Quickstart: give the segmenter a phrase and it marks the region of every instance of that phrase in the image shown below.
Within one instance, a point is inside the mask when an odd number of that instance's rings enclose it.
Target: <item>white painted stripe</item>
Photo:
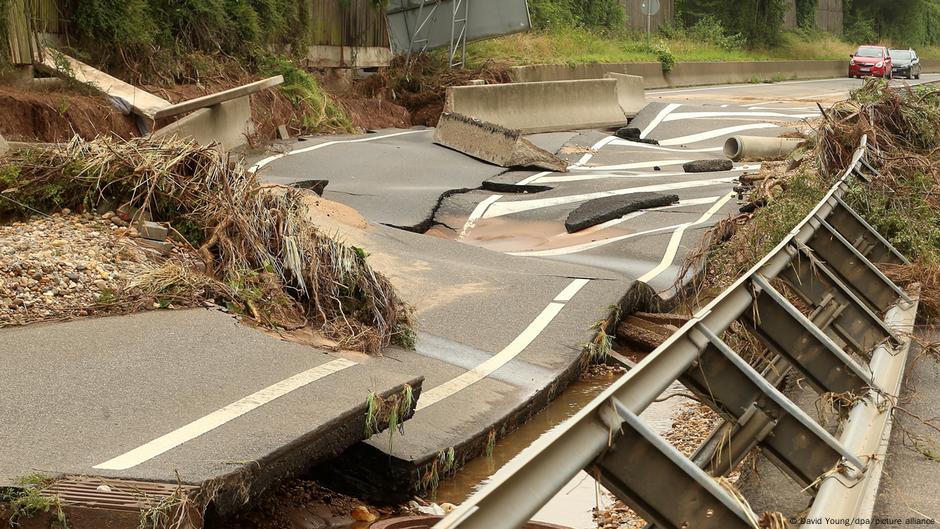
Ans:
[[[682,225],[675,230],[668,244],[664,255],[661,261],[658,265],[637,280],[641,282],[648,282],[658,276],[672,265],[678,252],[680,244],[686,230],[691,227],[706,223],[713,216],[729,201],[736,195],[732,192],[719,199],[715,204],[698,219],[694,222]]]
[[[761,111],[753,112],[730,112],[708,111],[697,112],[675,113],[664,118],[663,122],[670,122],[682,120],[719,117],[723,118],[736,117],[776,117],[796,119],[819,117],[820,113],[789,114],[778,112]]]
[[[512,360],[527,348],[564,308],[565,304],[553,301],[546,306],[542,311],[513,341],[497,354],[474,368],[448,381],[429,390],[423,391],[418,401],[417,411],[422,410],[482,380]],[[575,279],[560,293],[556,299],[565,297],[569,300],[590,280],[580,279]]]
[[[671,148],[626,140],[616,140],[610,144],[612,145],[621,146],[669,152],[685,153],[696,152],[714,152],[721,151],[723,147],[719,147],[696,149],[679,149]]]
[[[572,167],[571,170],[586,171],[616,171],[647,168],[661,166],[680,165],[693,160],[689,159],[672,159],[670,160],[661,160],[612,165],[583,167]]]
[[[693,92],[722,90],[747,88],[752,89],[760,87],[762,88],[793,84],[808,84],[846,80],[842,78],[832,78],[830,79],[803,80],[779,82],[779,83],[756,85],[752,83],[746,83],[730,84],[698,88],[676,89],[663,89],[645,92],[647,95],[670,94],[675,94]]]
[[[645,139],[668,115],[681,106],[682,105],[673,103],[668,105],[660,111],[660,112],[647,126],[642,132],[641,130],[640,138]]]
[[[469,216],[457,238],[458,241],[464,239],[469,232],[475,226],[477,221],[481,218],[490,206],[502,197],[502,195],[493,195],[482,201],[476,206]]]
[[[555,249],[520,252],[509,252],[508,255],[527,257],[548,257],[574,254],[593,249],[621,241],[639,237],[677,230],[681,229],[683,233],[689,227],[706,222],[707,218],[703,215],[704,220],[701,218],[694,222],[673,225],[647,230],[631,234],[623,235]],[[714,206],[709,211],[717,211],[733,197],[733,193],[717,198]],[[715,213],[707,213],[709,218]],[[675,238],[675,233],[669,243]]]
[[[433,132],[433,129],[423,129],[419,130],[411,130],[382,135],[373,135],[363,138],[344,140],[339,140],[329,141],[304,148],[298,149],[264,158],[248,169],[251,172],[256,172],[267,165],[279,159],[320,149],[335,145],[366,142],[406,135],[421,133],[428,133]]]
[[[589,242],[565,247],[545,250],[539,250],[516,252],[507,252],[508,255],[524,257],[544,257],[566,255],[577,253],[607,245],[615,242],[648,235],[670,231],[682,226],[682,224],[677,224],[643,231]]]
[[[807,111],[811,111],[815,110],[815,107],[808,106],[802,107],[783,107],[761,106],[749,106],[746,110],[761,110],[784,111],[790,111],[794,112]]]
[[[641,192],[665,191],[670,190],[706,187],[727,184],[735,180],[735,176],[712,179],[677,182],[605,191],[583,194],[547,198],[543,199],[522,200],[493,204],[484,215],[484,218],[493,218],[520,212],[580,202],[612,196],[617,196]]]
[[[583,279],[576,279],[565,288],[554,300],[556,302],[566,303],[572,299],[590,280],[581,278]]]
[[[776,125],[768,123],[758,123],[756,124],[740,125],[707,131],[705,132],[660,141],[660,145],[680,145],[699,142],[726,135],[730,135],[738,132],[761,129],[778,128]]]
[[[543,177],[547,175],[552,174],[552,171],[545,171],[543,172],[537,173],[526,178],[516,183],[515,185],[526,185],[538,180]]]
[[[100,470],[125,470],[143,463],[268,403],[315,381],[358,364],[347,359],[336,359],[288,378],[241,399],[169,433],[130,451],[93,467]]]
[[[555,176],[542,178],[538,183],[548,184],[583,181],[607,179],[627,179],[658,178],[682,176],[697,176],[697,173],[675,172],[645,172],[641,173],[635,172],[633,173],[591,173],[576,175]],[[758,170],[762,167],[759,163],[755,165],[739,165],[735,166],[732,172],[736,172]]]

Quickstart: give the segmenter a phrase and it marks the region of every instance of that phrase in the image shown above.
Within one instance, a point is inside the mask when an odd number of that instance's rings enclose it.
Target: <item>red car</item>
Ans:
[[[849,65],[849,78],[871,76],[882,77],[886,79],[892,79],[892,60],[888,50],[882,46],[861,46],[851,57]]]

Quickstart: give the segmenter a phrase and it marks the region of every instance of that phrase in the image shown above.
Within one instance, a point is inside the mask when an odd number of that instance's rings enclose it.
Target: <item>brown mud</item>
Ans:
[[[99,135],[114,135],[124,138],[138,136],[137,127],[133,117],[123,114],[109,103],[103,96],[70,89],[66,87],[54,90],[25,88],[16,86],[5,85],[0,87],[0,134],[10,141],[37,142],[47,143],[67,141],[76,134],[85,139],[92,139]]]

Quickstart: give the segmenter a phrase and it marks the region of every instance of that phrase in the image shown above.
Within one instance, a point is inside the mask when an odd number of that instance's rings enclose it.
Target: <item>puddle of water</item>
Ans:
[[[587,380],[579,380],[572,384],[542,411],[517,430],[497,442],[491,457],[481,457],[468,462],[458,474],[440,484],[436,499],[438,503],[448,502],[457,505],[487,484],[493,474],[543,435],[548,435],[563,422],[574,415],[618,378],[618,375],[607,375]],[[613,503],[610,493],[583,470],[567,484],[535,515],[532,519],[561,525],[575,529],[596,529],[592,514],[595,507],[607,508]],[[683,397],[674,397],[653,403],[640,416],[656,431],[663,435],[671,429],[674,415],[687,399]],[[677,382],[663,393],[663,397],[687,390]]]

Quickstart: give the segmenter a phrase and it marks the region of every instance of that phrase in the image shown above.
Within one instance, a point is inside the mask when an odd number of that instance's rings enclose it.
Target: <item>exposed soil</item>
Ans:
[[[6,85],[0,87],[0,134],[10,141],[43,142],[59,142],[66,141],[76,134],[85,139],[92,139],[99,135],[116,135],[122,138],[128,138],[139,134],[133,117],[125,115],[115,108],[102,96],[78,92],[65,88],[54,90],[30,89]]]

